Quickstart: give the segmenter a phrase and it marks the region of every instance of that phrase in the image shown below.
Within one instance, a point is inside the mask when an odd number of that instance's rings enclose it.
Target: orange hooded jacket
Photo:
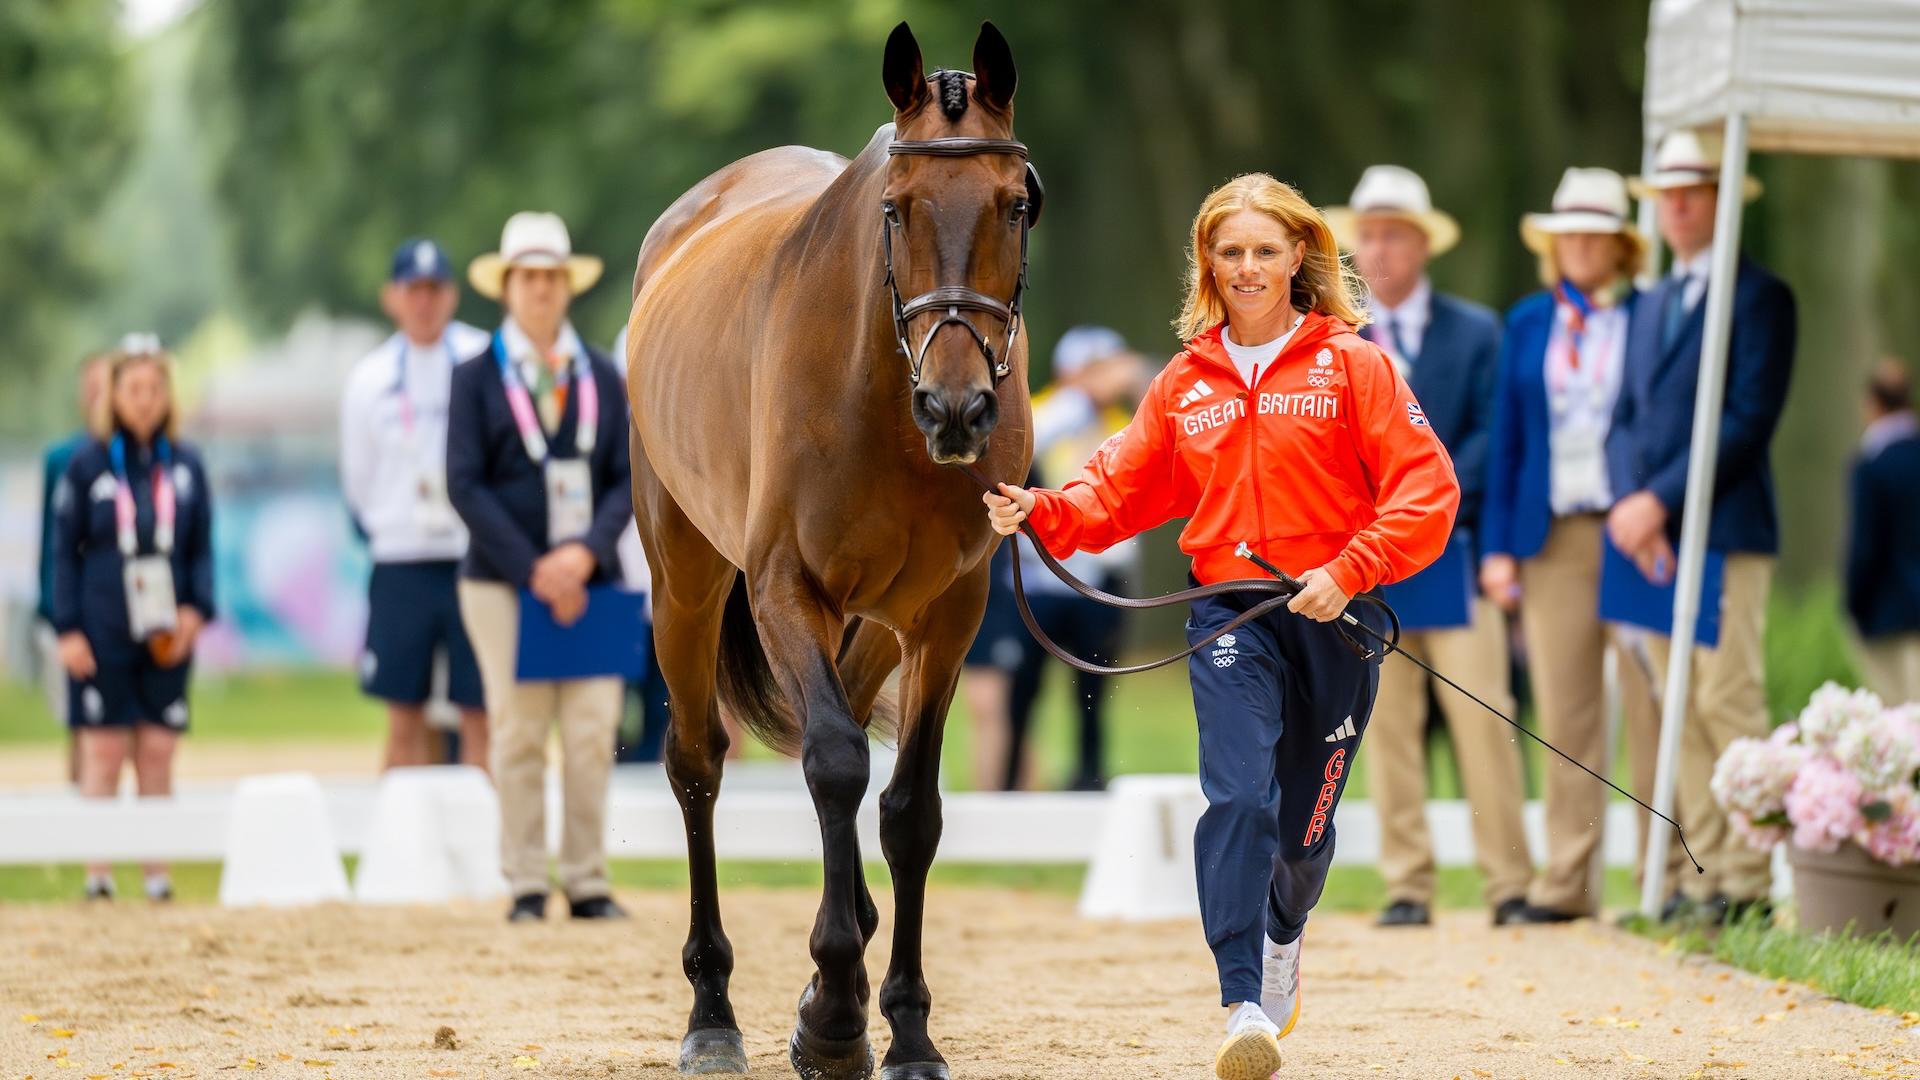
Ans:
[[[1411,392],[1384,353],[1336,318],[1311,312],[1275,361],[1258,372],[1256,386],[1246,387],[1214,328],[1196,338],[1160,372],[1128,427],[1103,443],[1078,477],[1058,491],[1036,489],[1031,524],[1056,558],[1084,549],[1096,552],[1177,516],[1189,519],[1178,540],[1203,584],[1258,575],[1252,564],[1233,555],[1241,541],[1294,576],[1324,565],[1342,591],[1352,595],[1411,576],[1439,556],[1448,540],[1460,499],[1452,463]]]

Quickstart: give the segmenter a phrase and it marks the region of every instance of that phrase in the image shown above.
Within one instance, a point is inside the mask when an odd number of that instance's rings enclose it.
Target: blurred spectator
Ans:
[[[109,355],[102,354],[89,357],[81,364],[77,395],[81,428],[50,447],[43,458],[43,473],[38,591],[34,640],[40,679],[51,715],[63,726],[67,725],[69,697],[66,672],[59,655],[58,636],[53,627],[54,575],[56,560],[54,526],[54,495],[72,457],[94,439],[86,427],[107,382]],[[78,739],[68,730],[68,780],[77,784],[80,778]]]
[[[1433,208],[1425,181],[1408,169],[1380,164],[1365,170],[1346,208],[1328,211],[1329,221],[1369,286],[1371,323],[1361,333],[1384,350],[1406,379],[1433,429],[1451,456],[1462,494],[1449,557],[1424,573],[1459,576],[1458,590],[1470,593],[1460,559],[1472,560],[1483,486],[1500,342],[1500,325],[1491,310],[1432,289],[1426,263],[1455,245],[1460,230],[1452,217]],[[1518,751],[1504,723],[1455,690],[1433,686],[1430,677],[1403,657],[1389,656],[1381,666],[1371,729],[1364,744],[1371,794],[1381,819],[1381,865],[1390,904],[1379,920],[1382,926],[1428,925],[1434,890],[1435,864],[1425,813],[1427,790],[1427,732],[1431,693],[1439,696],[1472,815],[1475,854],[1483,877],[1483,895],[1499,925],[1521,915],[1532,870],[1521,821],[1522,786]],[[1513,714],[1505,617],[1496,606],[1463,594],[1464,624],[1408,631],[1405,645],[1503,712]]]
[[[68,718],[78,734],[83,797],[115,798],[124,763],[131,757],[141,797],[171,796],[173,754],[189,723],[188,686],[195,638],[214,613],[210,491],[198,452],[178,439],[170,360],[155,337],[130,334],[111,355],[105,393],[96,398],[88,426],[93,439],[74,453],[55,492],[52,626],[59,634],[59,655],[70,677]],[[156,902],[172,899],[172,884],[165,864],[145,867],[145,893]],[[89,898],[111,899],[114,885],[106,864],[88,865],[85,891]]]
[[[1617,672],[1636,784],[1649,801],[1659,722],[1643,664],[1621,641],[1626,630],[1604,625],[1598,615],[1605,514],[1612,501],[1603,450],[1623,369],[1629,323],[1637,297],[1632,282],[1646,260],[1646,242],[1630,222],[1628,193],[1621,175],[1603,168],[1569,168],[1553,195],[1551,212],[1525,215],[1519,233],[1538,259],[1544,290],[1521,299],[1507,314],[1483,509],[1480,587],[1487,600],[1519,615],[1542,735],[1576,759],[1599,770],[1606,759],[1603,662],[1610,641],[1615,643]],[[1548,862],[1532,887],[1526,922],[1556,922],[1596,913],[1601,898],[1590,890],[1608,792],[1576,769],[1554,760],[1544,772]]]
[[[1916,422],[1909,376],[1897,361],[1887,360],[1878,365],[1869,381],[1864,408],[1867,425],[1853,470],[1851,535],[1845,574],[1847,608],[1861,639],[1859,653],[1869,687],[1890,704],[1920,701],[1920,504],[1914,497],[1920,490],[1920,422]]]
[[[972,781],[976,790],[1016,790],[1029,786],[1029,777],[1014,769],[1031,769],[1028,758],[1014,759],[1013,732],[1014,677],[1024,670],[1037,670],[1038,661],[1029,655],[1040,651],[1019,616],[1011,582],[1011,560],[1018,541],[1010,537],[1001,542],[991,555],[989,596],[981,624],[964,659],[958,691],[971,716]],[[1037,482],[1029,473],[1028,484]]]
[[[447,406],[453,366],[488,349],[486,332],[452,319],[460,297],[446,253],[430,239],[409,239],[397,248],[380,302],[397,331],[354,366],[346,385],[339,418],[341,487],[357,528],[367,539],[372,559],[366,643],[359,668],[363,692],[387,703],[389,719],[386,764],[389,768],[430,763],[427,705],[434,681],[437,653],[444,657],[446,696],[460,713],[460,760],[485,769],[488,758],[487,724],[480,674],[460,616],[457,592],[458,565],[468,546],[468,533],[449,501],[446,480]]]
[[[471,534],[459,588],[460,606],[486,688],[494,776],[502,811],[502,863],[513,897],[512,922],[544,918],[548,895],[545,795],[546,743],[558,724],[562,749],[562,827],[558,876],[573,918],[625,917],[610,895],[604,844],[609,780],[623,687],[617,676],[532,682],[518,679],[520,607],[523,600],[547,605],[556,623],[569,627],[585,613],[589,587],[619,579],[617,544],[631,517],[627,408],[620,374],[608,357],[584,345],[566,315],[572,299],[598,281],[603,263],[596,257],[573,254],[565,222],[553,214],[522,212],[508,219],[498,252],[481,255],[469,266],[469,280],[482,296],[502,301],[506,313],[488,351],[461,363],[454,374],[449,408],[447,466],[449,496]]]
[[[1056,345],[1052,362],[1053,382],[1033,398],[1034,470],[1027,486],[1074,477],[1107,438],[1127,425],[1151,377],[1146,364],[1116,331],[1095,325],[1071,328]],[[1046,635],[1071,653],[1097,663],[1116,664],[1126,628],[1125,617],[1073,591],[1046,567],[1030,543],[1008,541],[1018,549],[1029,606]],[[1103,758],[1104,708],[1109,679],[1070,668],[1077,716],[1077,763],[1067,788],[1082,791],[1103,790],[1106,776]],[[1010,789],[1021,786],[1032,714],[1051,658],[1029,639],[1009,689],[1007,754],[1002,783]],[[1129,539],[1098,553],[1078,552],[1064,561],[1067,570],[1098,589],[1116,591],[1125,577],[1139,568],[1138,539]],[[1029,638],[1022,624],[1017,632]]]
[[[1716,918],[1767,906],[1770,858],[1735,836],[1708,786],[1718,756],[1737,737],[1765,737],[1769,729],[1764,672],[1765,613],[1779,545],[1769,448],[1785,402],[1793,361],[1797,318],[1793,294],[1781,280],[1743,255],[1735,267],[1725,387],[1706,547],[1725,555],[1717,646],[1695,648],[1677,784],[1679,815],[1706,873],[1681,875],[1685,897]],[[1721,147],[1715,135],[1679,131],[1660,141],[1652,175],[1628,181],[1636,196],[1656,201],[1659,230],[1675,254],[1672,271],[1637,304],[1629,330],[1624,376],[1607,440],[1609,485],[1615,500],[1606,522],[1610,539],[1651,581],[1671,582],[1688,477],[1693,414],[1713,254]],[[1664,688],[1671,639],[1651,634],[1648,643],[1656,674]],[[1742,195],[1757,197],[1760,183],[1748,176]],[[1668,912],[1678,915],[1688,904],[1673,901]]]

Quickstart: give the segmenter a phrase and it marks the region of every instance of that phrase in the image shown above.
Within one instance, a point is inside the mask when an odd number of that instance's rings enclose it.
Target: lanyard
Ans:
[[[493,351],[502,376],[504,391],[528,455],[537,464],[544,463],[548,455],[548,444],[534,408],[529,391],[508,354],[502,334],[497,330],[493,339]],[[575,444],[581,458],[589,457],[595,447],[599,413],[598,391],[589,359],[583,350],[575,359],[575,381],[578,404]]]
[[[1565,311],[1565,361],[1559,364],[1551,339],[1547,351],[1546,373],[1550,394],[1556,409],[1564,409],[1563,402],[1573,381],[1577,378],[1586,383],[1597,407],[1606,391],[1606,373],[1604,369],[1611,341],[1599,342],[1586,358],[1592,362],[1586,371],[1582,367],[1582,350],[1586,347],[1589,322],[1599,310],[1587,296],[1564,278],[1553,290],[1556,312]]]
[[[171,445],[163,434],[154,439],[154,464],[151,476],[151,486],[155,520],[154,544],[158,554],[169,555],[173,547],[177,507],[171,477]],[[137,554],[136,508],[128,478],[124,433],[116,433],[110,445],[111,466],[116,479],[115,500],[117,543],[123,556],[130,558]]]
[[[397,367],[397,376],[392,392],[399,396],[401,420],[405,435],[411,442],[415,427],[415,408],[407,383],[407,372],[412,343],[403,333],[397,335],[400,340],[400,349]],[[449,369],[457,363],[448,334],[443,333],[439,345],[446,355]]]

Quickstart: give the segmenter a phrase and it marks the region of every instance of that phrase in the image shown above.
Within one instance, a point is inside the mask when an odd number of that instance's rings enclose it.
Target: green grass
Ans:
[[[1667,943],[1671,948],[1708,956],[1756,974],[1804,983],[1838,999],[1866,1007],[1906,1013],[1920,1012],[1920,934],[1902,943],[1886,931],[1870,937],[1827,934],[1812,935],[1776,925],[1756,914],[1712,932],[1700,927],[1677,927],[1634,920],[1629,925],[1638,932]]]
[[[192,694],[194,710],[191,738],[204,741],[343,740],[380,740],[385,734],[385,708],[362,695],[351,672],[328,670],[287,670],[195,679]],[[0,744],[55,743],[65,735],[53,722],[40,692],[26,683],[0,680]]]
[[[988,865],[936,863],[929,878],[938,887],[1004,888],[1065,897],[1078,896],[1085,879],[1086,867],[1076,864]],[[0,867],[0,904],[66,902],[80,897],[84,881],[83,869],[76,864]],[[813,861],[721,861],[718,876],[723,889],[748,888],[818,890],[823,879],[820,863]],[[1334,867],[1318,909],[1335,912],[1373,912],[1386,905],[1385,884],[1377,871],[1369,867]],[[611,881],[619,889],[681,891],[688,887],[686,863],[676,860],[613,860],[609,867]],[[1476,869],[1455,867],[1438,871],[1435,904],[1441,909],[1469,909],[1481,906],[1480,878]],[[177,899],[184,903],[208,903],[217,899],[220,867],[217,863],[193,862],[172,865]],[[1635,899],[1629,872],[1612,869],[1607,880],[1607,907],[1626,907]],[[121,865],[113,868],[120,897],[141,896],[141,874],[137,866]],[[886,864],[875,861],[866,865],[867,880],[878,890],[891,888]],[[351,875],[354,860],[344,860]]]

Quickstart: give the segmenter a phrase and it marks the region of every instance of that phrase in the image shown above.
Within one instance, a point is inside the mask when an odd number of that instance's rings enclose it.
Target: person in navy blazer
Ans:
[[[502,866],[513,900],[508,919],[517,923],[545,918],[549,889],[545,812],[546,743],[557,725],[562,745],[562,823],[557,875],[573,918],[619,918],[626,914],[611,897],[605,852],[607,798],[624,685],[618,676],[541,681],[518,679],[520,604],[545,604],[558,625],[574,625],[590,604],[589,587],[619,581],[618,544],[632,513],[625,381],[604,353],[586,346],[566,317],[572,298],[598,281],[603,265],[596,257],[574,254],[564,221],[551,213],[521,212],[507,221],[499,250],[472,261],[468,278],[480,295],[501,301],[506,314],[488,349],[456,366],[450,386],[446,472],[448,496],[471,534],[458,588],[462,618],[479,664],[491,734],[492,770],[500,801]]]
[[[1782,281],[1750,259],[1741,257],[1733,284],[1731,330],[1707,546],[1725,556],[1717,646],[1696,650],[1677,789],[1681,820],[1707,873],[1681,875],[1684,895],[1668,905],[1675,915],[1692,905],[1714,919],[1765,906],[1770,887],[1769,858],[1735,836],[1708,786],[1718,757],[1736,737],[1765,737],[1769,730],[1764,678],[1764,612],[1780,542],[1769,449],[1788,395],[1797,329],[1794,295]],[[1654,172],[1630,184],[1641,198],[1655,200],[1661,233],[1674,253],[1674,269],[1637,304],[1628,342],[1626,370],[1607,443],[1610,482],[1617,499],[1608,516],[1608,537],[1652,581],[1671,581],[1688,473],[1693,416],[1713,252],[1721,147],[1711,134],[1683,131],[1667,136],[1656,149]],[[1657,678],[1664,686],[1669,640],[1652,634],[1649,643]],[[1747,176],[1742,196],[1757,198],[1760,184]]]
[[[1492,310],[1432,289],[1426,263],[1458,242],[1459,227],[1450,216],[1433,208],[1426,184],[1416,173],[1398,166],[1376,165],[1365,171],[1347,207],[1331,208],[1326,217],[1369,285],[1371,323],[1360,332],[1381,347],[1402,371],[1433,430],[1450,453],[1462,494],[1448,557],[1422,574],[1457,575],[1464,626],[1411,628],[1403,642],[1488,702],[1512,712],[1505,616],[1495,605],[1473,598],[1468,580],[1478,534],[1501,332]],[[1456,691],[1430,685],[1430,677],[1400,656],[1384,660],[1370,733],[1365,745],[1372,794],[1382,825],[1380,864],[1390,899],[1381,926],[1429,925],[1436,872],[1425,814],[1429,693],[1437,692],[1471,807],[1475,854],[1483,876],[1483,893],[1497,925],[1511,922],[1524,912],[1532,868],[1521,821],[1522,788],[1519,756],[1506,727]]]
[[[1865,410],[1867,425],[1852,476],[1852,516],[1845,572],[1845,603],[1860,639],[1860,657],[1868,685],[1889,705],[1920,701],[1920,498],[1920,420],[1916,420],[1909,377],[1898,361],[1886,360],[1878,366],[1868,384]]]
[[[211,490],[196,448],[179,440],[171,361],[153,334],[130,334],[108,355],[106,385],[91,407],[88,442],[74,453],[54,493],[51,619],[69,686],[68,722],[75,732],[80,756],[80,793],[85,798],[114,799],[124,766],[131,761],[141,796],[172,795],[172,768],[179,741],[188,728],[191,661],[200,630],[215,617]],[[155,861],[145,867],[145,893],[156,902],[173,898],[167,865]],[[102,863],[87,866],[85,893],[91,899],[110,899],[114,893],[110,867]]]
[[[1616,649],[1622,699],[1637,783],[1650,789],[1658,720],[1642,663],[1601,621],[1598,606],[1605,514],[1612,502],[1604,449],[1623,371],[1630,321],[1638,299],[1631,281],[1644,265],[1648,245],[1629,220],[1630,201],[1623,177],[1605,168],[1569,168],[1554,193],[1551,212],[1525,215],[1519,232],[1539,260],[1543,290],[1519,300],[1507,314],[1482,517],[1481,588],[1487,599],[1519,614],[1542,734],[1577,760],[1596,764],[1605,760],[1603,661],[1611,643]],[[1543,775],[1547,828],[1547,863],[1531,889],[1526,922],[1560,922],[1597,913],[1592,862],[1601,835],[1592,825],[1605,814],[1606,790],[1571,765],[1553,761]]]

